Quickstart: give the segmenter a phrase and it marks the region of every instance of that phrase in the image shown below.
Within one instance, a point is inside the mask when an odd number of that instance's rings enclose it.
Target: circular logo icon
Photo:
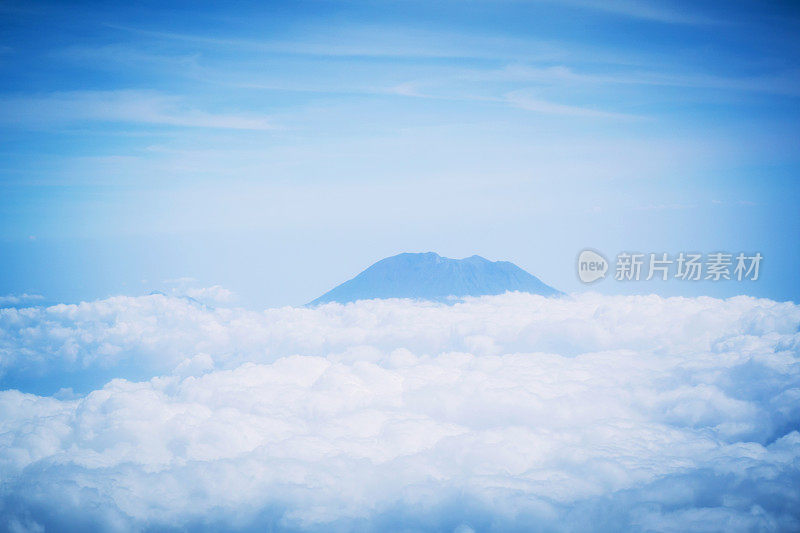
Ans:
[[[589,249],[585,249],[579,253],[577,265],[579,279],[584,283],[591,283],[604,278],[608,269],[608,261],[599,253]]]

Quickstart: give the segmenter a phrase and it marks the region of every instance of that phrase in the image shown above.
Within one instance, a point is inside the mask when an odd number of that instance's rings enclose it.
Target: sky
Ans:
[[[232,304],[257,307],[304,304],[385,256],[410,251],[510,260],[561,291],[730,296],[742,294],[799,302],[800,152],[800,7],[791,2],[733,1],[668,2],[571,0],[422,2],[398,2],[83,2],[0,2],[0,295],[5,301],[74,302],[120,294],[139,295],[196,286],[228,291]],[[589,246],[612,259],[619,251],[760,253],[765,257],[758,282],[579,283],[575,270],[576,255]]]

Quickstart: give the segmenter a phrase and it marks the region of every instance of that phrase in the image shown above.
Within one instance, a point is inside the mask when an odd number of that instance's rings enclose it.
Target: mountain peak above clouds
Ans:
[[[559,291],[545,284],[534,276],[510,262],[504,261],[491,261],[477,255],[461,259],[445,258],[434,252],[420,253],[403,253],[380,260],[353,278],[341,284],[308,304],[315,305],[331,302],[346,303],[364,299],[387,298],[405,298],[441,301],[453,297],[495,295],[511,291],[517,291],[549,296],[560,295]]]

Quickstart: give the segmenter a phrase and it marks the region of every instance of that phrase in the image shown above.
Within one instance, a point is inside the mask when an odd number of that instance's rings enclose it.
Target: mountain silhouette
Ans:
[[[432,252],[422,253],[403,253],[378,261],[352,279],[341,284],[308,304],[313,305],[331,302],[346,303],[364,299],[387,298],[405,298],[443,301],[453,297],[474,296],[503,294],[508,291],[518,291],[553,297],[562,293],[544,283],[534,276],[510,262],[504,261],[491,261],[476,255],[462,259],[450,259]]]

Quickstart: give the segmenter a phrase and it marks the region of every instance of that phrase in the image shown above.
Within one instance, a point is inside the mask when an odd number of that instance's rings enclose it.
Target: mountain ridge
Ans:
[[[525,292],[547,296],[555,296],[563,293],[543,283],[536,277],[509,261],[491,261],[476,254],[462,259],[451,259],[432,252],[416,253],[406,252],[379,260],[351,279],[346,281],[306,305],[312,306],[330,302],[347,303],[364,299],[406,298],[439,301],[445,301],[453,297],[492,295],[513,291]]]

